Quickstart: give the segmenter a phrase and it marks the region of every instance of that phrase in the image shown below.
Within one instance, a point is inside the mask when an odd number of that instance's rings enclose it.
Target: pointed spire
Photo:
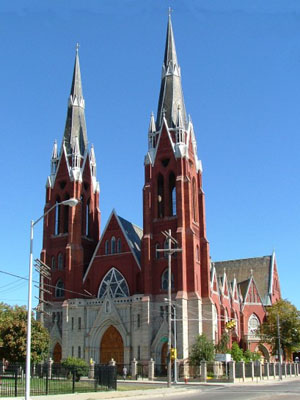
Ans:
[[[90,152],[90,163],[92,176],[96,177],[96,160],[94,148],[93,144],[92,144]]]
[[[57,143],[56,139],[54,142],[52,153],[52,155],[51,159],[54,160],[58,158]]]
[[[72,150],[72,146],[76,137],[79,141],[80,154],[83,155],[87,147],[87,136],[84,110],[85,104],[82,92],[82,86],[80,69],[78,49],[79,49],[79,45],[77,43],[76,50],[75,61],[71,88],[68,106],[68,110],[64,135],[63,139],[66,147],[67,153],[70,154]]]
[[[156,128],[154,116],[153,111],[151,114],[149,128],[148,132],[149,134],[154,133],[156,132]]]
[[[54,175],[55,175],[57,169],[58,161],[57,141],[55,139],[52,152],[51,161],[51,174]]]
[[[75,136],[72,146],[72,167],[75,168],[80,168],[81,160],[80,148],[79,144],[79,140],[78,135],[76,138]]]
[[[161,127],[164,114],[169,127],[170,128],[176,127],[177,110],[179,105],[181,110],[183,122],[185,127],[187,123],[187,119],[186,114],[182,89],[181,82],[181,75],[180,68],[178,64],[175,43],[172,25],[170,9],[169,12],[167,32],[164,60],[162,72],[162,77],[159,100],[156,125],[158,129]]]

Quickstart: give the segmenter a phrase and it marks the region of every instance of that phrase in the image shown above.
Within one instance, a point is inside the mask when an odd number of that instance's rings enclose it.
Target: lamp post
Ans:
[[[28,292],[28,304],[27,327],[26,354],[26,370],[25,393],[25,400],[30,400],[30,384],[31,370],[30,372],[31,366],[31,336],[32,302],[32,281],[33,259],[33,229],[35,225],[47,215],[56,207],[62,205],[73,207],[77,205],[79,201],[75,198],[71,198],[66,200],[59,203],[55,204],[45,213],[39,218],[35,221],[31,220],[30,225],[30,244],[29,267]]]

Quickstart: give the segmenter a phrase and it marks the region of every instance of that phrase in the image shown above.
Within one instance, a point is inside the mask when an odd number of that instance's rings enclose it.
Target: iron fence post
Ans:
[[[75,391],[75,378],[76,372],[74,368],[72,371],[72,393],[76,392]]]
[[[15,397],[17,397],[18,393],[16,392],[18,392],[17,388],[18,384],[18,371],[16,367],[15,372]]]

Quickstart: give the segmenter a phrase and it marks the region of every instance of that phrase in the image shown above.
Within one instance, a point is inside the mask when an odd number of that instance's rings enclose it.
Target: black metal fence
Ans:
[[[63,394],[79,392],[86,392],[110,390],[117,390],[117,374],[116,367],[105,365],[95,365],[92,373],[93,377],[81,376],[82,370],[74,368],[70,370],[65,368],[59,364],[53,364],[50,368],[49,364],[41,364],[32,367],[31,375],[30,394],[32,396],[38,395]],[[16,397],[25,395],[25,380],[26,376],[25,365],[19,364],[6,364],[0,363],[0,397]]]

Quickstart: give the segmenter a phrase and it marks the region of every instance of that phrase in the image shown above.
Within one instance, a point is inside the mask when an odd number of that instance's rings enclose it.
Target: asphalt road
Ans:
[[[188,400],[266,400],[280,399],[293,400],[300,400],[300,380],[292,381],[276,383],[269,383],[265,385],[253,383],[249,385],[244,384],[240,385],[212,386],[200,386],[196,387],[191,385],[185,393],[180,393],[172,395],[168,395],[168,399],[181,400],[179,399]],[[151,396],[145,396],[147,400],[151,400]]]

